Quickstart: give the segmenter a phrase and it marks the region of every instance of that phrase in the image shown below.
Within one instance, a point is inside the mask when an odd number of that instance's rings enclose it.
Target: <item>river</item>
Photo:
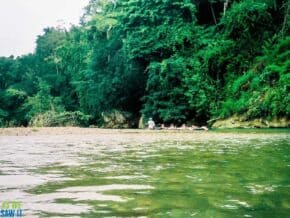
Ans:
[[[289,217],[290,213],[290,130],[267,131],[259,130],[250,130],[195,132],[145,131],[133,130],[113,131],[107,130],[91,134],[60,134],[16,136],[0,136],[0,146],[1,150],[0,161],[0,207],[2,202],[20,201],[24,217],[181,217],[270,217]]]

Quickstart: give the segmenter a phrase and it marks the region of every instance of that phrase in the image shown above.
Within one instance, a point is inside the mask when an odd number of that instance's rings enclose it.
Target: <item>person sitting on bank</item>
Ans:
[[[191,128],[191,130],[199,130],[201,128],[195,125],[192,125]]]
[[[155,129],[156,125],[155,127],[155,123],[152,118],[149,118],[148,124],[148,128],[151,130]]]
[[[169,128],[168,129],[172,130],[176,129],[176,126],[172,123],[171,123]]]
[[[190,129],[191,130],[201,130],[208,131],[209,129],[205,126],[201,126],[201,127],[193,125],[192,126]]]
[[[166,124],[161,124],[160,130],[161,129],[169,129],[164,125]]]
[[[182,130],[186,130],[187,128],[186,124],[182,124],[179,128],[176,129]]]

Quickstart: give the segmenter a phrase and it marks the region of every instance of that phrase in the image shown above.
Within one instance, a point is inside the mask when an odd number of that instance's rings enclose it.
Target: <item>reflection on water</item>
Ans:
[[[290,213],[290,132],[258,132],[236,133],[238,132],[180,133],[152,132],[120,132],[112,134],[106,134],[79,136],[28,136],[24,137],[0,136],[0,146],[1,150],[0,163],[0,202],[17,200],[22,202],[24,213],[27,217],[58,217],[62,216],[75,217],[235,217],[287,217]]]

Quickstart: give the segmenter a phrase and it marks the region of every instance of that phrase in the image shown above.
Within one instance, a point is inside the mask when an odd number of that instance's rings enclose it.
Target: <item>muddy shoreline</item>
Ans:
[[[263,133],[263,129],[255,129],[247,130],[243,129],[229,130],[231,129],[219,131],[212,130],[208,131],[194,130],[159,130],[137,129],[113,129],[91,128],[69,127],[43,127],[39,128],[31,127],[20,127],[18,128],[0,128],[0,136],[43,136],[47,135],[50,136],[73,135],[92,135],[113,134],[122,135],[126,134],[149,135],[161,134],[168,135],[182,134],[189,135],[193,134],[196,135],[213,135],[217,134],[220,135],[224,133],[229,134],[237,134],[245,133],[243,134],[256,133]],[[286,129],[284,129],[284,132],[288,132],[287,130],[290,132],[290,129]]]
[[[89,136],[97,135],[110,134],[114,135],[115,134],[119,135],[120,134],[125,135],[129,134],[130,135],[136,135],[134,134],[141,135],[143,134],[148,135],[153,135],[161,133],[166,135],[169,134],[187,133],[192,134],[196,133],[200,134],[201,133],[205,134],[209,132],[198,130],[177,130],[179,129],[173,130],[160,130],[138,129],[114,129],[92,128],[70,127],[42,127],[38,128],[30,127],[24,128],[26,127],[21,127],[17,128],[0,128],[0,136],[43,136],[47,135],[49,136],[72,135],[91,135]]]
[[[199,133],[204,132],[205,134],[205,131],[201,131],[179,130],[158,130],[136,129],[112,129],[92,128],[70,127],[46,127],[36,128],[30,127],[24,128],[26,127],[21,127],[19,128],[0,128],[0,136],[29,136],[56,135],[88,135],[111,134],[145,134],[168,133]]]

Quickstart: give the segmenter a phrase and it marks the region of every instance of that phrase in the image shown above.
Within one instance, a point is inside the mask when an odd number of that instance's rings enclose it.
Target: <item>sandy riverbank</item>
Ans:
[[[277,129],[272,131],[265,129],[266,130],[260,129],[253,129],[249,130],[245,129],[210,131],[188,130],[159,130],[137,129],[111,129],[91,128],[69,127],[53,127],[37,128],[33,127],[29,128],[19,127],[21,128],[0,128],[0,136],[43,136],[47,135],[51,136],[72,135],[93,135],[112,134],[120,135],[118,134],[133,135],[161,135],[159,134],[166,135],[174,135],[182,133],[182,134],[189,135],[193,134],[206,136],[207,135],[214,136],[212,135],[231,134],[237,134],[245,133],[243,134],[255,133],[259,133],[264,134],[262,133],[268,132],[277,133],[276,131],[280,132],[281,130]],[[288,132],[285,128],[283,132]]]
[[[156,133],[178,133],[182,132],[187,133],[200,132],[204,132],[206,131],[201,131],[179,130],[158,130],[136,129],[111,129],[91,128],[69,127],[56,127],[34,128],[25,128],[21,127],[19,128],[0,128],[0,136],[20,136],[41,135],[88,135],[109,134],[122,134],[120,133],[129,134]]]
[[[124,132],[125,130],[110,130],[94,128],[89,128],[69,127],[47,127],[43,128],[1,128],[0,131],[0,135],[5,136],[20,136],[41,135],[92,135],[105,133],[112,132],[110,133],[115,133]],[[127,132],[132,132],[137,130],[126,130],[126,133]]]

